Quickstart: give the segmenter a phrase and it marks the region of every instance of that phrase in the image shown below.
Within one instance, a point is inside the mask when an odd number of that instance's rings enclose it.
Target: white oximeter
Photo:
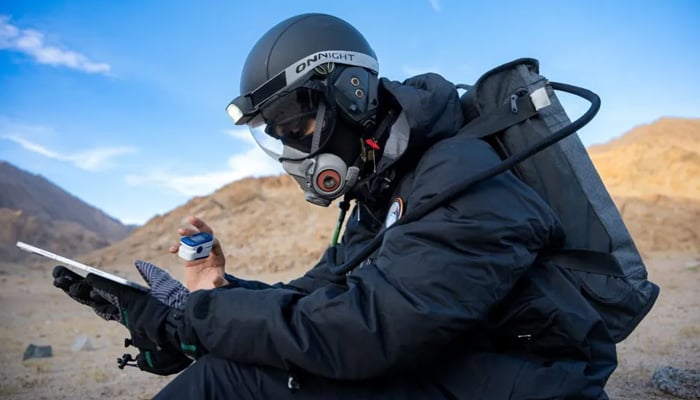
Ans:
[[[209,254],[213,245],[213,235],[205,232],[200,232],[191,236],[183,236],[180,240],[180,244],[178,254],[180,258],[188,261],[192,261],[202,259],[208,257]]]

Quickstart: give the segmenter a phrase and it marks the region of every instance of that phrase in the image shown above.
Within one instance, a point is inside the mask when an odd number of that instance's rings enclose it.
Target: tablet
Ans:
[[[40,255],[62,263],[102,277],[109,280],[144,291],[148,292],[149,288],[140,284],[90,266],[78,262],[31,245],[19,241],[15,244],[22,250]]]

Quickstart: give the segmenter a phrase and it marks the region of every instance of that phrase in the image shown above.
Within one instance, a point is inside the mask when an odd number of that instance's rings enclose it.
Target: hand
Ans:
[[[112,293],[102,291],[90,284],[88,280],[63,266],[56,266],[53,271],[54,286],[60,288],[74,300],[91,308],[101,317],[106,320],[115,320],[125,325],[118,305],[118,301]],[[167,306],[181,309],[189,294],[189,290],[163,270],[153,264],[138,259],[134,265],[150,287],[149,294]]]
[[[142,261],[136,261],[135,265],[140,273],[150,286],[150,291],[146,293],[105,279],[90,273],[85,279],[62,266],[57,266],[53,271],[54,285],[60,288],[75,300],[90,307],[104,319],[118,321],[128,329],[131,335],[130,343],[141,351],[135,360],[138,367],[145,371],[162,375],[179,372],[190,364],[192,360],[184,355],[179,338],[178,329],[182,323],[181,319],[182,309],[189,295],[189,291],[165,271],[152,264]],[[195,346],[188,354],[198,355]]]
[[[227,284],[225,277],[225,266],[226,260],[220,243],[215,235],[213,246],[208,257],[203,259],[186,262],[185,267],[184,281],[187,288],[191,291],[216,288]],[[188,236],[193,235],[199,232],[206,232],[213,235],[213,230],[202,220],[191,215],[188,220],[195,228],[179,228],[178,232],[180,236]],[[177,245],[170,247],[169,252],[176,254],[179,248],[179,241]]]
[[[200,354],[195,339],[192,335],[186,334],[183,321],[183,310],[190,293],[181,283],[173,278],[165,271],[153,264],[138,260],[134,264],[151,289],[147,293],[131,287],[120,284],[93,274],[88,274],[84,282],[92,287],[94,291],[113,305],[119,318],[115,319],[124,325],[130,332],[133,345],[142,350],[177,352],[183,352],[188,355],[196,356]]]

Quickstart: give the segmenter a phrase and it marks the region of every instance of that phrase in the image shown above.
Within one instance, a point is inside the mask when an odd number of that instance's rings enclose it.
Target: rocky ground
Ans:
[[[15,399],[91,399],[107,397],[113,399],[148,399],[171,379],[150,375],[133,368],[118,370],[115,359],[124,353],[123,342],[126,330],[115,323],[104,322],[89,311],[68,299],[51,285],[50,266],[28,268],[18,265],[0,265],[0,388],[0,398]],[[662,287],[661,295],[655,307],[634,333],[619,346],[619,366],[609,383],[607,389],[612,399],[676,399],[650,385],[650,379],[657,368],[664,366],[700,370],[700,296],[696,295],[700,279],[700,254],[656,254],[646,256],[651,278]],[[51,346],[53,354],[50,358],[22,360],[24,351],[30,344]],[[281,274],[271,274],[258,276],[267,281],[284,280],[298,271],[287,271]],[[75,351],[71,348],[83,337],[88,339],[93,349]]]

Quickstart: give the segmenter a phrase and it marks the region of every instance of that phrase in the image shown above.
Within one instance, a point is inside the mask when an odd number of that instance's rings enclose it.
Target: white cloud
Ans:
[[[108,166],[110,160],[116,156],[135,153],[137,149],[130,147],[118,147],[96,148],[68,153],[63,153],[52,150],[44,146],[15,135],[0,135],[1,138],[17,143],[22,147],[27,150],[52,159],[69,162],[81,169],[91,171],[103,169]]]
[[[441,11],[441,8],[439,0],[429,0],[429,2],[434,11],[439,12]]]
[[[238,128],[236,129],[230,129],[225,131],[225,133],[237,140],[245,142],[252,145],[256,145],[255,140],[250,132],[247,128]]]
[[[80,53],[74,51],[62,49],[45,43],[43,34],[35,30],[27,29],[21,29],[13,25],[9,21],[9,17],[0,14],[0,50],[4,49],[17,51],[28,55],[34,58],[36,62],[56,66],[62,66],[90,73],[98,73],[109,74],[111,68],[109,64],[93,62],[86,56]]]
[[[250,148],[243,152],[232,156],[227,160],[228,168],[220,171],[211,171],[199,174],[186,175],[173,173],[160,170],[141,175],[130,175],[125,178],[127,183],[135,186],[156,184],[187,196],[199,196],[208,194],[231,182],[248,177],[258,177],[278,174],[282,172],[280,164],[268,156],[256,145],[254,140],[248,131],[243,129],[227,130],[227,134],[236,139],[250,144]]]

